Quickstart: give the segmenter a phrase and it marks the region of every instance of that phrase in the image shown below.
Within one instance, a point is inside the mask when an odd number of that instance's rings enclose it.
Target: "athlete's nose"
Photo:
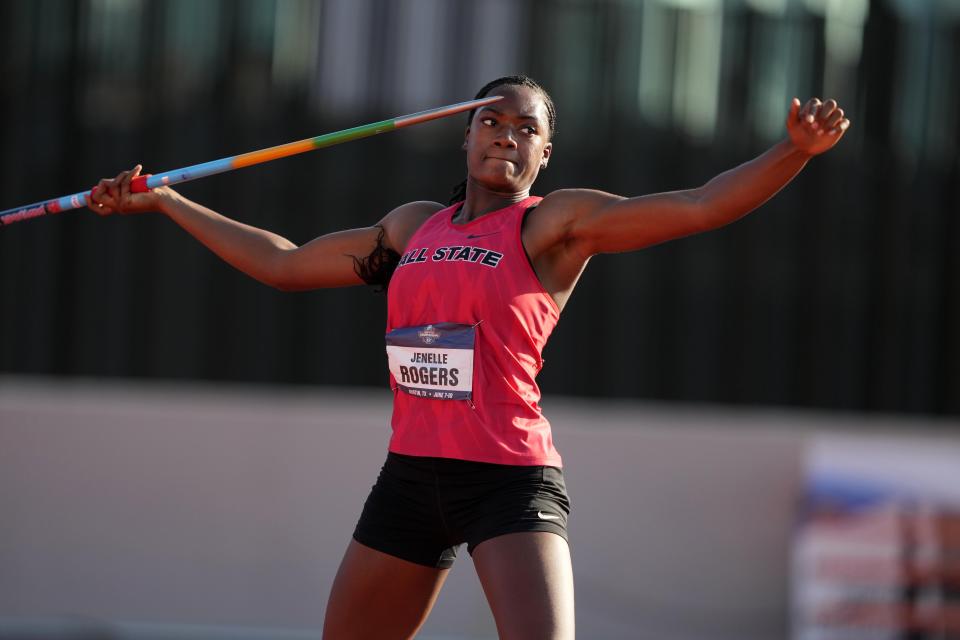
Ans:
[[[494,142],[496,146],[508,148],[517,148],[517,142],[510,129],[504,129],[500,135],[498,135]]]

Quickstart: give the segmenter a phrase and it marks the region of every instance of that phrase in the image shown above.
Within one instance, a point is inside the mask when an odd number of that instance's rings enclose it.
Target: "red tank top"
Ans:
[[[540,392],[534,378],[542,366],[541,352],[559,317],[559,308],[536,277],[520,239],[524,211],[540,202],[539,196],[527,199],[459,226],[451,221],[460,204],[443,209],[426,220],[410,240],[388,287],[387,337],[391,387],[395,392],[390,451],[401,454],[450,458],[502,464],[561,466],[561,459],[553,445],[550,427],[539,406]]]

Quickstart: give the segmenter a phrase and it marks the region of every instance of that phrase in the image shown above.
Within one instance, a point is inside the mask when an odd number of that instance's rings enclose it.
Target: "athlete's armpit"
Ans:
[[[379,229],[375,246],[369,254],[363,257],[352,256],[354,264],[354,270],[358,277],[368,285],[377,287],[376,292],[385,292],[392,276],[400,260],[400,254],[384,244],[385,231],[381,223],[374,226]]]

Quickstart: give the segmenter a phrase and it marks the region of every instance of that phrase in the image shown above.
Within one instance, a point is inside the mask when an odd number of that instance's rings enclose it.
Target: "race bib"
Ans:
[[[386,334],[386,349],[390,370],[400,390],[412,395],[434,399],[457,400],[470,399],[472,395],[472,382],[475,336],[475,325],[451,323],[438,323],[424,326],[399,328]]]

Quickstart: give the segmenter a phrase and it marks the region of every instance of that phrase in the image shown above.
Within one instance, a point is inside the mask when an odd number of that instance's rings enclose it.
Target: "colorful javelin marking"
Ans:
[[[131,192],[142,192],[161,186],[177,184],[298,154],[386,132],[481,107],[500,100],[503,96],[493,96],[476,100],[472,100],[360,126],[294,142],[157,174],[138,176],[131,184]],[[21,207],[0,211],[0,226],[45,215],[85,207],[90,192],[86,191]]]

